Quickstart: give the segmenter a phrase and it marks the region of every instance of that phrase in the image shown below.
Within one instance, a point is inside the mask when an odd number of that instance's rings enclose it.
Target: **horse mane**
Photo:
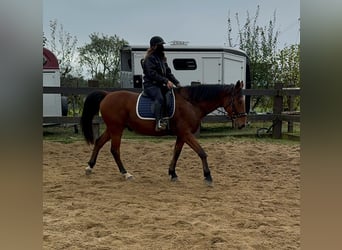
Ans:
[[[227,93],[233,90],[234,85],[233,84],[229,85],[215,84],[202,84],[198,85],[192,86],[187,86],[180,88],[184,91],[180,91],[181,95],[187,100],[192,103],[196,103],[204,101],[213,101],[222,96],[222,94]]]

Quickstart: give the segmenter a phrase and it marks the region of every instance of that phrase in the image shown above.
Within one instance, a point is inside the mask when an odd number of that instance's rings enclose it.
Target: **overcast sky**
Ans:
[[[50,39],[49,21],[56,19],[63,26],[65,31],[78,38],[78,47],[90,42],[89,35],[94,32],[107,35],[116,35],[134,45],[147,45],[150,38],[154,35],[162,36],[166,42],[177,40],[188,41],[190,45],[211,45],[222,46],[228,43],[227,38],[227,19],[229,15],[235,25],[235,13],[239,13],[241,23],[245,23],[247,10],[252,17],[260,4],[259,25],[264,26],[273,18],[274,11],[276,11],[276,29],[280,31],[278,47],[282,48],[286,45],[300,43],[299,27],[300,5],[300,0],[172,0],[47,0],[43,0],[43,28],[45,36]],[[234,37],[236,37],[236,27],[235,27]]]

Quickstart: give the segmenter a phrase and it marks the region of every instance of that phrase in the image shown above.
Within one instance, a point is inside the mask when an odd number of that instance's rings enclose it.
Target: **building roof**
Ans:
[[[59,64],[56,56],[49,50],[45,48],[43,48],[43,69],[59,69]]]

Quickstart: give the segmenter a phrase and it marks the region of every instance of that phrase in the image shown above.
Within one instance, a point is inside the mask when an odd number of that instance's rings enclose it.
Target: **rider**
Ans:
[[[143,66],[144,78],[143,76],[144,84],[143,82],[144,91],[153,101],[154,105],[156,124],[155,130],[158,131],[166,129],[166,124],[162,120],[162,114],[164,99],[163,93],[165,93],[168,89],[172,89],[174,86],[179,87],[180,83],[171,72],[171,70],[167,64],[163,44],[165,44],[164,40],[158,36],[153,36],[150,40],[150,47],[147,51],[143,62]]]

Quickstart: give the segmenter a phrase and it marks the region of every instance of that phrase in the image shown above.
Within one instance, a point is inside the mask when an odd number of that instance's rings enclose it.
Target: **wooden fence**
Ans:
[[[293,122],[300,122],[300,116],[299,112],[291,112],[293,111],[284,112],[283,103],[284,96],[291,98],[295,96],[300,96],[300,88],[283,88],[281,83],[276,83],[274,89],[244,89],[243,94],[247,96],[273,96],[274,100],[273,105],[273,113],[269,114],[248,114],[247,119],[250,121],[273,121],[272,137],[278,139],[282,137],[282,121],[288,121],[288,133],[293,129]],[[123,90],[133,91],[138,93],[142,91],[141,89],[125,88],[105,88],[83,87],[76,88],[72,87],[43,87],[43,93],[59,93],[66,96],[77,95],[87,95],[96,90],[114,91]],[[80,120],[80,114],[75,116],[43,117],[43,123],[46,124],[79,124]],[[211,115],[204,118],[202,122],[226,122],[228,118],[224,115],[217,115],[213,116]],[[95,129],[103,122],[101,117],[95,116],[93,122]]]

